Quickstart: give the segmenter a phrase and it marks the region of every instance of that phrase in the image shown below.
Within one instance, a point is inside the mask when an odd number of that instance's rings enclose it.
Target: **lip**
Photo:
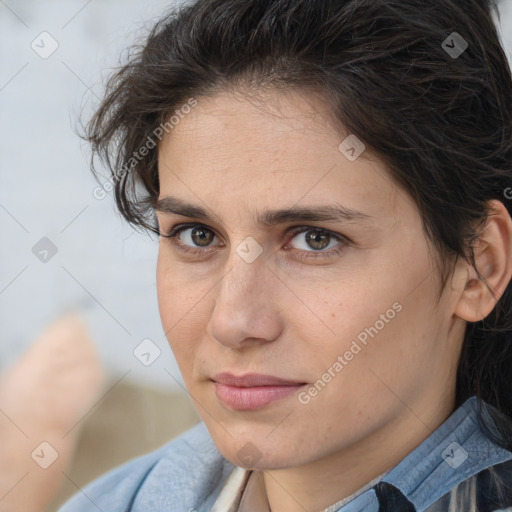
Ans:
[[[288,397],[307,383],[298,381],[285,379],[273,376],[260,374],[247,374],[239,377],[229,373],[222,373],[216,375],[211,379],[215,386],[216,394],[220,401],[229,408],[235,410],[252,410],[262,408],[274,401]]]
[[[280,386],[301,385],[306,383],[302,381],[289,380],[269,375],[251,373],[240,376],[236,376],[228,372],[216,374],[212,379],[215,382],[231,386],[242,387],[271,386]]]

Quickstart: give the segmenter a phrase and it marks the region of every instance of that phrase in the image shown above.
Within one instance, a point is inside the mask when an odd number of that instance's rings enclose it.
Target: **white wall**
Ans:
[[[161,13],[170,3],[162,0],[148,2],[130,1],[70,0],[63,1],[8,0],[0,5],[0,231],[2,235],[0,258],[0,364],[3,368],[19,356],[37,334],[64,309],[75,306],[81,307],[106,365],[119,377],[130,371],[126,378],[142,379],[158,386],[177,385],[163,367],[179,378],[173,356],[163,335],[156,301],[155,276],[156,239],[136,232],[124,223],[115,210],[112,194],[100,201],[91,193],[97,184],[88,168],[89,153],[74,132],[81,107],[98,101],[88,87],[101,96],[101,75],[109,74],[107,68],[116,65],[121,51],[144,27],[144,22]],[[145,338],[151,338],[163,353],[150,367],[145,367],[132,354],[133,348]],[[48,237],[58,249],[56,255],[44,264],[33,255],[32,248],[43,237]],[[41,52],[50,50],[53,43],[47,36],[37,37],[44,30],[60,45],[50,57],[42,58],[30,47],[34,38]]]

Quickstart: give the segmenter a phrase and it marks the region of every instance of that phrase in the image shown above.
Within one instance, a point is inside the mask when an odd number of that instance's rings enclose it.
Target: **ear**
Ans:
[[[490,314],[507,287],[512,277],[512,220],[504,204],[496,199],[489,202],[491,211],[480,236],[474,243],[475,264],[481,276],[485,279],[495,294],[494,298],[483,279],[479,279],[477,273],[470,263],[465,262],[467,275],[465,282],[465,287],[454,311],[455,315],[469,322],[476,322],[482,320]]]

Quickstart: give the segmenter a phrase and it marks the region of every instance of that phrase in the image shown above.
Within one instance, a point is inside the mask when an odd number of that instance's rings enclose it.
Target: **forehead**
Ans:
[[[238,150],[259,152],[264,144],[265,153],[275,152],[285,140],[288,146],[281,146],[281,154],[286,155],[286,149],[306,148],[318,146],[319,139],[323,138],[325,143],[337,145],[343,136],[339,133],[340,123],[337,130],[334,128],[336,121],[325,102],[318,94],[293,89],[281,91],[255,93],[242,90],[233,92],[223,91],[218,93],[197,98],[197,106],[181,117],[165,137],[160,145],[161,150],[168,145],[187,144],[187,148],[181,148],[188,152],[211,151],[213,155],[233,153]],[[235,139],[240,142],[240,147],[228,147]],[[311,139],[311,144],[304,146],[304,139]]]
[[[289,91],[285,94],[275,92],[255,99],[238,94],[220,93],[213,96],[197,98],[197,106],[182,118],[163,139],[159,147],[159,172],[161,197],[167,193],[202,205],[234,208],[239,203],[258,205],[258,209],[301,203],[325,204],[326,197],[346,207],[361,210],[364,203],[368,215],[381,215],[392,207],[398,190],[381,161],[366,150],[354,161],[349,160],[339,149],[339,145],[349,134],[336,128],[326,105],[319,97]]]

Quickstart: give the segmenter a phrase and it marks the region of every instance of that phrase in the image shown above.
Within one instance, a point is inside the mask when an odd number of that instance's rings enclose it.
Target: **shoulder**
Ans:
[[[465,418],[466,423],[473,427],[466,432],[467,439],[457,447],[462,449],[463,456],[454,467],[451,463],[451,469],[444,468],[447,473],[445,481],[449,482],[457,472],[460,473],[453,486],[425,511],[427,512],[448,512],[454,510],[472,510],[480,512],[512,512],[512,451],[510,451],[510,437],[507,438],[507,447],[498,444],[497,438],[502,437],[490,413],[493,407],[482,401],[481,415],[476,416],[477,402],[475,397],[468,401],[468,414]]]
[[[425,512],[449,512],[454,510],[454,506],[459,507],[455,510],[473,510],[480,512],[512,512],[512,459],[489,466],[478,473],[466,479],[458,484],[430,507]]]
[[[78,492],[60,508],[58,512],[96,512],[101,509],[110,512],[155,512],[167,510],[198,510],[206,503],[213,503],[224,481],[235,467],[219,453],[202,421],[165,445],[155,451],[132,460],[112,470],[90,483]]]

